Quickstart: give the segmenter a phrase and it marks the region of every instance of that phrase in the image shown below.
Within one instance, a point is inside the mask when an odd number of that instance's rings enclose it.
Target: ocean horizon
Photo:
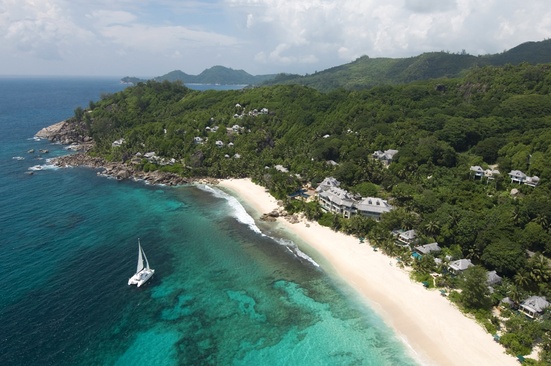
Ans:
[[[1,365],[383,365],[402,366],[417,365],[408,348],[381,318],[347,286],[330,276],[269,223],[257,222],[238,200],[215,187],[200,185],[172,187],[146,185],[142,182],[114,180],[99,176],[93,168],[55,168],[47,159],[70,153],[64,146],[32,138],[37,131],[71,116],[76,107],[87,107],[89,100],[99,100],[101,93],[114,93],[128,87],[115,78],[0,77],[0,156],[1,228],[0,261],[4,274],[1,278],[0,317],[2,344]],[[127,286],[128,279],[135,272],[139,239],[156,274],[143,287]]]

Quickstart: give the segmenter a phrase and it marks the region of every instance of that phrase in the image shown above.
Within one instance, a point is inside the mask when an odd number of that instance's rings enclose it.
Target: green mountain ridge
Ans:
[[[179,81],[183,82],[185,84],[213,84],[236,85],[254,85],[259,84],[275,77],[275,75],[260,75],[254,76],[243,70],[236,70],[222,66],[217,65],[203,71],[197,75],[191,75],[179,70],[172,71],[164,75],[153,78],[153,80],[161,82],[166,80],[170,82]],[[125,77],[120,80],[125,83],[137,84],[139,82],[144,82],[148,80],[144,79],[141,79],[133,77]]]
[[[500,54],[495,54],[475,56],[464,53],[458,54],[446,52],[428,52],[417,56],[405,58],[371,58],[367,56],[363,56],[352,62],[334,67],[309,75],[288,74],[284,73],[253,76],[243,70],[237,70],[217,65],[205,70],[198,75],[191,75],[179,70],[172,71],[164,75],[152,78],[156,81],[180,81],[186,84],[194,84],[263,85],[297,84],[311,87],[323,92],[343,88],[349,90],[357,90],[382,85],[392,85],[409,83],[415,81],[442,78],[452,78],[460,76],[473,67],[515,65],[525,62],[532,64],[547,63],[551,62],[551,39],[535,42],[526,42]],[[133,77],[125,77],[120,80],[127,83],[135,84],[146,80]]]
[[[367,56],[363,56],[350,63],[330,68],[314,74],[302,76],[298,75],[280,74],[275,78],[264,83],[263,85],[292,84],[298,84],[311,87],[321,91],[328,91],[340,88],[354,90],[387,84],[403,84],[419,80],[435,79],[444,77],[451,78],[460,76],[468,70],[474,67],[493,66],[500,66],[508,64],[516,65],[525,62],[532,64],[546,63],[551,62],[551,40],[546,40],[539,42],[526,42],[507,51],[499,54],[475,56],[464,53],[460,54],[454,54],[446,52],[431,52],[408,58],[371,58]]]

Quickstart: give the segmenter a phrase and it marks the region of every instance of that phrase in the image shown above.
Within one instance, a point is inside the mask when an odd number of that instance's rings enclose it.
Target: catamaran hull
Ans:
[[[131,277],[128,282],[128,285],[135,285],[139,287],[148,281],[153,275],[155,271],[152,269],[148,270],[144,269]]]

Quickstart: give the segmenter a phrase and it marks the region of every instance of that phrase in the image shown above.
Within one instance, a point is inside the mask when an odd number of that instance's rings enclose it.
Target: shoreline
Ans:
[[[412,281],[407,270],[398,268],[394,259],[372,249],[368,242],[360,245],[357,238],[333,231],[314,222],[300,221],[296,223],[291,223],[280,217],[276,219],[277,226],[291,236],[297,238],[297,246],[316,261],[329,276],[346,284],[365,303],[375,311],[405,344],[413,358],[424,365],[517,365],[517,359],[505,353],[505,349],[500,345],[474,320],[465,315],[446,298],[442,297],[438,291],[425,289],[422,284]],[[219,182],[217,186],[228,191],[255,212],[253,216],[256,221],[261,215],[278,209],[278,202],[262,187],[253,183],[250,179],[227,179]]]

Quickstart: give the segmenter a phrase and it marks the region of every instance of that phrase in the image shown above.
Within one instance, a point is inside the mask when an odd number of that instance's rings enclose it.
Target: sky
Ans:
[[[62,75],[155,77],[177,69],[195,75],[212,66],[219,65],[245,71],[254,75],[281,73],[307,74],[351,62],[361,56],[403,58],[434,51],[465,52],[475,55],[500,53],[528,41],[541,41],[551,37],[551,2],[545,0],[258,0],[0,0],[0,75]]]

